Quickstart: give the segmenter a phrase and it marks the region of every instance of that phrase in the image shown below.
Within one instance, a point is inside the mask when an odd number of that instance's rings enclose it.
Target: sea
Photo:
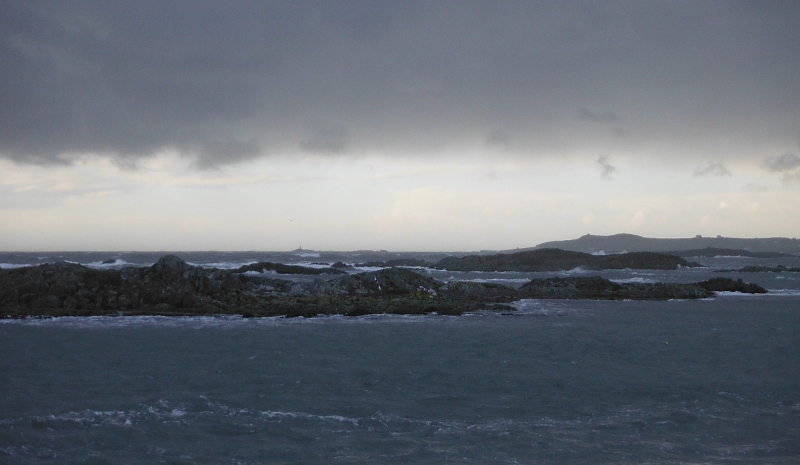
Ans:
[[[526,300],[513,303],[516,311],[485,311],[458,316],[385,316],[245,319],[238,317],[77,317],[42,319],[0,319],[0,464],[687,464],[800,464],[800,273],[716,273],[753,264],[800,266],[800,258],[711,257],[694,259],[705,266],[671,271],[627,270],[596,272],[579,269],[561,273],[456,273],[420,267],[415,270],[442,280],[468,280],[517,286],[534,277],[597,274],[621,282],[694,282],[721,275],[759,283],[770,291],[765,296],[722,293],[712,299],[659,301],[582,301]],[[368,254],[297,251],[291,253],[209,252],[178,253],[190,264],[229,269],[261,260],[325,267],[336,260],[355,264]],[[66,259],[100,269],[152,265],[160,253],[0,253],[1,269]]]

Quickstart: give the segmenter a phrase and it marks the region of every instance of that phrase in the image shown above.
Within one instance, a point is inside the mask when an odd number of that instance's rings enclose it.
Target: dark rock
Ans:
[[[325,268],[315,268],[269,262],[259,262],[254,264],[245,265],[233,271],[235,273],[244,273],[249,271],[253,271],[261,273],[268,271],[273,271],[279,274],[293,274],[310,275],[333,274],[346,274],[346,272],[336,268],[331,267]]]
[[[434,264],[421,259],[407,258],[402,259],[394,259],[386,261],[372,261],[358,264],[355,266],[362,267],[424,267],[428,268],[433,266]]]
[[[693,299],[710,297],[714,295],[712,291],[693,284],[653,283],[617,283],[601,277],[595,276],[591,277],[545,278],[532,280],[521,287],[519,291],[528,298],[571,299],[596,299],[619,300],[625,299],[644,300]]]
[[[448,257],[439,261],[434,268],[454,271],[513,271],[522,272],[565,271],[581,267],[594,270],[611,269],[676,269],[680,267],[691,267],[702,266],[676,256],[658,253],[646,252],[639,252],[614,255],[597,256],[586,253],[569,251],[558,249],[538,249],[514,253],[491,255],[474,255],[463,257]]]
[[[754,283],[746,283],[739,279],[735,280],[728,278],[713,278],[705,281],[697,283],[697,285],[710,291],[721,292],[735,292],[755,294],[760,294],[767,293],[766,289],[759,285]]]
[[[800,272],[800,268],[796,267],[792,267],[790,268],[782,265],[778,265],[774,267],[760,266],[751,265],[738,269],[732,269],[716,270],[716,272],[773,272],[777,273],[784,272]]]
[[[160,258],[151,268],[153,272],[161,274],[183,275],[190,267],[186,262],[176,255],[167,255]]]
[[[249,276],[239,272],[191,266],[176,256],[164,256],[151,267],[116,270],[96,270],[75,264],[63,262],[0,271],[0,307],[3,315],[14,317],[122,314],[131,315],[185,315],[238,314],[250,317],[267,316],[310,317],[322,314],[358,315],[378,313],[459,315],[465,312],[486,309],[509,311],[514,309],[503,304],[525,298],[586,299],[687,299],[713,296],[715,291],[766,292],[759,286],[725,278],[718,278],[694,284],[664,284],[616,283],[600,277],[578,277],[535,279],[517,289],[493,283],[459,282],[444,283],[402,267],[385,268],[379,271],[342,276],[326,280],[317,278],[312,282],[296,282],[261,276]]]

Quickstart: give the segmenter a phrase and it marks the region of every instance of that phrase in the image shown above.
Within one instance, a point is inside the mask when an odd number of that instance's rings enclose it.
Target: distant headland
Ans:
[[[690,238],[650,238],[624,233],[606,236],[587,234],[577,239],[546,242],[533,247],[533,249],[555,248],[588,253],[596,253],[617,254],[627,252],[647,251],[652,252],[668,252],[682,256],[688,256],[681,253],[683,251],[699,251],[703,249],[718,249],[721,253],[716,255],[733,254],[737,252],[762,253],[774,253],[787,254],[796,256],[800,255],[800,241],[796,238],[775,237],[769,238],[735,238],[719,236],[713,237],[705,237],[700,235]]]

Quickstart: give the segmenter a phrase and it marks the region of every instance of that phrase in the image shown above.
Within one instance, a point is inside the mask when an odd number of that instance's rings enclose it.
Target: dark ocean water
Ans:
[[[773,273],[748,276],[777,292],[764,296],[723,295],[711,300],[662,302],[524,301],[514,317],[488,313],[454,316],[282,319],[119,317],[0,321],[0,464],[201,463],[205,464],[450,463],[483,464],[583,463],[799,463],[800,454],[800,276]],[[710,270],[671,272],[615,272],[619,280],[694,279]],[[472,279],[511,281],[522,278],[512,274],[478,275]]]

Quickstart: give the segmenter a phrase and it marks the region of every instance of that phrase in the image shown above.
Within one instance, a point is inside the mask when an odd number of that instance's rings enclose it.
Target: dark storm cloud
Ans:
[[[776,157],[770,157],[765,160],[764,166],[768,171],[775,172],[783,172],[791,170],[800,166],[800,157],[792,153],[786,153]]]
[[[510,140],[509,136],[501,129],[496,129],[491,131],[487,134],[486,141],[486,145],[492,147],[505,147],[509,144]]]
[[[602,123],[614,123],[620,119],[619,115],[609,111],[600,112],[581,107],[579,110],[579,118],[582,120],[595,122]]]
[[[339,1],[237,1],[215,2],[137,0],[114,2],[86,0],[65,2],[0,0],[0,156],[27,163],[59,163],[70,153],[101,152],[127,162],[167,147],[197,158],[198,166],[210,167],[282,151],[345,153],[372,149],[400,153],[454,146],[504,145],[523,154],[638,148],[655,144],[684,146],[724,138],[752,146],[795,139],[800,122],[800,53],[800,2],[649,2]]]
[[[710,162],[706,167],[695,170],[694,177],[713,176],[717,177],[732,176],[731,172],[722,164],[718,162]]]
[[[316,130],[310,135],[300,142],[301,149],[308,152],[339,154],[344,153],[346,149],[348,132],[344,126],[338,125],[334,125],[329,127],[320,128]]]
[[[610,164],[608,155],[600,155],[596,161],[601,169],[601,177],[604,179],[611,179],[611,175],[616,171],[616,167]]]

